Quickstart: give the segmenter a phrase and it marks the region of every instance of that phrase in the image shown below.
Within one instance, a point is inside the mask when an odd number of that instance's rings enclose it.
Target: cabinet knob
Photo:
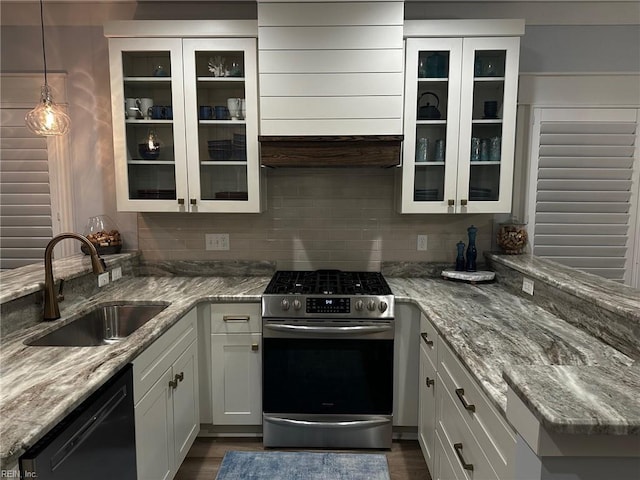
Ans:
[[[184,372],[180,372],[180,373],[175,375],[175,380],[178,382],[182,382],[184,379]]]
[[[197,203],[197,199],[193,198],[191,199],[190,200],[190,204],[192,205],[196,205]]]
[[[178,381],[174,379],[169,381],[169,387],[173,389],[176,389],[178,385]]]
[[[448,206],[454,206],[455,204],[455,200],[453,199],[448,199]]]
[[[184,205],[185,203],[185,199],[183,198],[178,198],[177,201],[179,205]]]
[[[462,199],[461,198],[460,203],[462,206],[466,206],[468,202],[467,199]]]
[[[251,350],[254,351],[258,351],[259,349],[259,344],[256,343],[251,345]]]
[[[426,377],[426,386],[429,387],[434,385],[435,381],[435,380],[428,377]]]

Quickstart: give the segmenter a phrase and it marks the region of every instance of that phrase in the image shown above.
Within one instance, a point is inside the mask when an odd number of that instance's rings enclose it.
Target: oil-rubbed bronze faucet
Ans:
[[[77,239],[86,245],[90,253],[93,273],[97,275],[106,271],[106,266],[103,259],[99,255],[93,244],[84,236],[74,233],[62,233],[52,238],[46,246],[44,258],[45,270],[44,303],[44,312],[43,319],[46,321],[60,318],[57,294],[55,292],[55,287],[53,275],[52,257],[53,249],[58,242],[64,239],[69,238]]]

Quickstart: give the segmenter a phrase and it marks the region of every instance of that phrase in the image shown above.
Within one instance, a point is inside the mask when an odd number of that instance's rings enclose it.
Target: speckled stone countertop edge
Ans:
[[[38,292],[44,288],[44,263],[37,263],[14,269],[0,272],[0,303],[4,303]],[[53,272],[56,280],[61,279],[70,280],[91,272],[90,256],[82,254],[76,254],[53,262]],[[108,268],[121,262],[139,257],[138,251],[101,256]]]
[[[634,421],[616,415],[608,415],[607,388],[599,389],[601,380],[623,384],[628,377],[633,376],[636,386],[640,377],[640,366],[632,366],[622,369],[610,369],[605,367],[585,366],[563,366],[559,365],[543,366],[538,365],[509,367],[504,370],[502,375],[506,383],[547,430],[557,433],[575,435],[593,435],[602,434],[640,437],[640,417],[636,414]],[[626,392],[630,399],[629,405],[635,401],[636,388],[632,387]],[[589,407],[584,405],[586,397],[591,397]],[[590,421],[585,421],[585,412],[590,412]],[[558,402],[549,402],[549,398],[556,396]],[[579,409],[583,412],[581,416],[573,415]],[[594,406],[605,409],[605,411],[595,411]],[[606,417],[604,425],[597,419]],[[607,369],[605,376],[598,370]],[[589,395],[583,394],[589,388]],[[563,411],[554,410],[555,406]],[[595,402],[593,397],[599,397]]]
[[[582,299],[595,303],[599,306],[614,313],[635,319],[640,323],[640,291],[632,287],[608,280],[595,275],[580,271],[553,261],[528,254],[518,255],[507,255],[494,252],[484,252],[485,257],[531,277],[540,279],[559,289]]]

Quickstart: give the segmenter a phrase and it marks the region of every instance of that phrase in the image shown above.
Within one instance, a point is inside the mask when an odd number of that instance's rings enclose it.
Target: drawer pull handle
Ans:
[[[431,340],[428,338],[428,334],[425,332],[420,334],[424,342],[429,346],[433,346],[434,344],[433,340]]]
[[[259,349],[259,344],[256,343],[251,345],[251,350],[254,351],[258,351]]]
[[[434,385],[435,381],[435,380],[428,377],[426,377],[426,386],[429,387]]]
[[[466,410],[468,410],[472,412],[475,412],[475,405],[473,404],[469,404],[464,397],[464,390],[463,388],[459,388],[455,390],[455,392],[458,397]]]
[[[250,316],[246,315],[227,315],[223,316],[223,321],[226,322],[249,322],[250,320]]]
[[[180,373],[175,375],[174,379],[178,382],[182,382],[184,379],[184,372],[180,372]]]
[[[462,466],[465,470],[469,470],[473,472],[474,468],[473,464],[466,463],[466,462],[462,454],[462,451],[463,447],[462,443],[455,443],[453,446],[459,460]]]

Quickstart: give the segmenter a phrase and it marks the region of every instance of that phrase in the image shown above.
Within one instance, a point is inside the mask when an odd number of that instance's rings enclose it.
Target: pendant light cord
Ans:
[[[43,53],[44,73],[44,81],[45,85],[48,85],[47,78],[47,65],[46,61],[45,38],[44,24],[43,5],[43,0],[40,0],[40,9],[41,27],[42,49]]]

